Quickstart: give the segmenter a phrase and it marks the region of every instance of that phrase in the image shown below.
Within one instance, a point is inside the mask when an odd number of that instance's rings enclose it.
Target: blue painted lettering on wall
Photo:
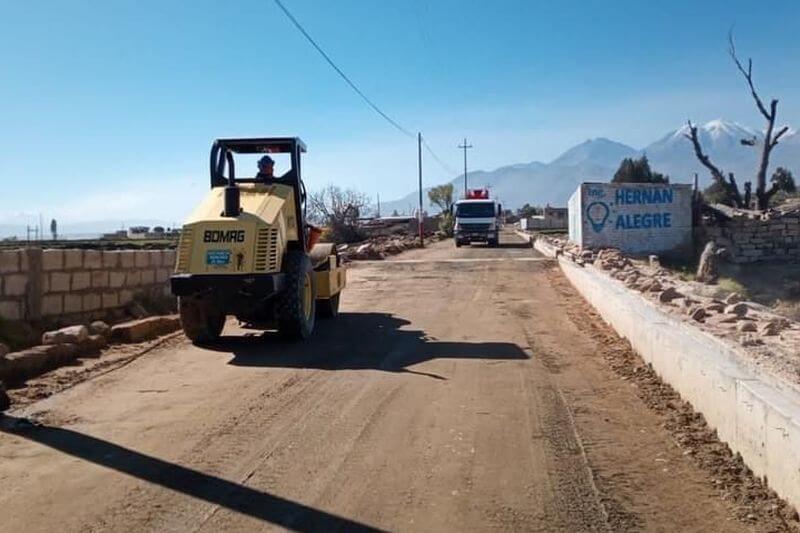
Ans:
[[[621,188],[616,190],[615,199],[616,205],[645,204],[668,204],[673,203],[673,190],[669,188]]]
[[[639,229],[662,228],[670,228],[672,225],[672,214],[667,212],[662,213],[628,214],[621,214],[617,216],[615,229]]]
[[[601,188],[589,188],[587,191],[587,195],[591,198],[604,198],[605,196],[605,190]]]

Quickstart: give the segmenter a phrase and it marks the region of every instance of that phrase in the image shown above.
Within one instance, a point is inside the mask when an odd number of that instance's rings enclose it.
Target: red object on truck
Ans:
[[[466,199],[489,199],[489,189],[468,189]]]

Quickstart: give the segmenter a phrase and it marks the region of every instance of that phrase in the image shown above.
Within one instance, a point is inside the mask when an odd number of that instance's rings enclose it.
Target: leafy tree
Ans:
[[[54,219],[51,220],[50,229],[53,240],[58,240],[58,236],[57,221]]]
[[[771,178],[772,187],[789,193],[793,193],[797,191],[795,181],[792,172],[782,167],[778,167],[773,174]]]
[[[439,219],[439,230],[449,237],[453,235],[454,219],[452,212],[454,202],[453,198],[454,188],[452,184],[447,184],[439,185],[431,188],[428,192],[428,197],[429,201],[440,209],[441,213]]]
[[[707,188],[703,190],[702,195],[704,201],[709,204],[715,204],[715,203],[733,206],[730,197],[729,190],[725,182],[721,182],[714,180]]]
[[[669,177],[660,173],[654,171],[650,168],[649,161],[645,155],[638,159],[628,158],[623,159],[611,182],[614,183],[638,183],[669,184]]]
[[[540,207],[532,206],[528,203],[525,203],[522,207],[517,210],[517,215],[521,218],[527,218],[529,217],[543,214],[543,209]]]
[[[735,186],[735,182],[715,180],[703,191],[703,198],[705,202],[710,204],[717,203],[733,207],[750,208],[752,199],[751,182],[745,182],[745,194],[740,196]],[[782,167],[778,167],[774,172],[770,180],[772,186],[767,190],[766,197],[770,205],[777,204],[798,192],[792,172]],[[758,207],[758,199],[756,198],[756,207]]]
[[[777,205],[783,202],[789,198],[798,196],[798,190],[792,172],[782,167],[778,167],[773,174],[771,178],[771,186],[770,191],[777,190],[770,198],[771,205]]]
[[[454,188],[452,184],[448,183],[448,184],[439,185],[432,188],[428,191],[428,197],[430,202],[440,208],[441,212],[452,212]]]
[[[438,227],[439,231],[443,233],[447,237],[452,237],[454,232],[454,218],[453,214],[449,211],[444,211],[440,214]]]

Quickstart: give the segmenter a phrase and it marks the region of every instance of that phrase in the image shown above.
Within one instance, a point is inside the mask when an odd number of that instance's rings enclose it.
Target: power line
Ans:
[[[440,166],[444,170],[448,173],[455,176],[458,175],[458,172],[444,162],[433,150],[427,143],[424,137],[422,139],[423,145],[428,153],[429,153]]]
[[[363,93],[337,65],[333,61],[328,55],[316,42],[284,5],[280,0],[274,0],[275,4],[280,8],[293,24],[322,56],[327,62],[342,78],[369,106],[399,131],[410,138],[414,138],[415,135],[399,124],[385,113]]]
[[[275,4],[280,8],[292,23],[327,62],[354,91],[375,111],[401,133],[410,138],[417,137],[407,129],[402,126],[384,112],[358,88],[355,84],[334,62],[330,57],[310,35],[280,0],[274,0]],[[455,170],[444,162],[433,150],[422,137],[422,143],[426,150],[441,167],[447,172],[452,175],[458,174]]]

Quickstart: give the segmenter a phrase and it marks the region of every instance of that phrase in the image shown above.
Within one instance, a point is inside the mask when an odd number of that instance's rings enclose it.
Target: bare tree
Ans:
[[[737,68],[746,81],[757,108],[767,122],[759,164],[756,176],[756,188],[755,195],[758,209],[763,210],[768,208],[770,200],[781,188],[778,182],[773,181],[772,185],[768,191],[766,186],[770,155],[782,136],[789,130],[787,125],[775,131],[778,100],[772,98],[768,109],[755,88],[752,75],[752,59],[748,57],[746,69],[737,55],[732,30],[728,36],[729,47],[728,51]],[[733,173],[729,173],[727,180],[721,169],[712,163],[708,155],[703,152],[698,136],[697,127],[688,121],[689,133],[685,135],[693,144],[695,154],[698,159],[711,173],[712,177],[719,189],[724,190],[728,204],[743,208],[749,208],[752,192],[752,185],[750,181],[744,183],[745,193],[744,198],[740,192]],[[749,139],[741,139],[740,143],[744,146],[754,146],[758,144],[756,137]]]
[[[698,159],[710,172],[714,181],[721,190],[725,192],[726,199],[726,203],[742,208],[748,207],[740,193],[733,173],[729,173],[727,181],[722,170],[712,163],[708,155],[704,153],[699,140],[698,129],[690,120],[688,123],[689,133],[683,135],[692,142],[695,154]],[[747,182],[744,187],[749,191],[749,182]]]
[[[732,31],[728,34],[729,46],[729,54],[746,81],[757,108],[767,122],[761,153],[761,157],[756,176],[756,196],[758,209],[767,209],[771,197],[781,189],[775,182],[768,191],[766,185],[770,154],[778,143],[780,138],[789,130],[787,125],[775,131],[775,124],[777,113],[778,100],[773,98],[767,108],[755,88],[752,76],[752,59],[748,58],[746,70],[737,55]]]
[[[322,189],[309,194],[309,218],[313,221],[329,228],[333,240],[337,242],[353,242],[359,240],[363,237],[358,221],[368,202],[366,195],[351,189],[344,190],[334,185],[328,185]]]

